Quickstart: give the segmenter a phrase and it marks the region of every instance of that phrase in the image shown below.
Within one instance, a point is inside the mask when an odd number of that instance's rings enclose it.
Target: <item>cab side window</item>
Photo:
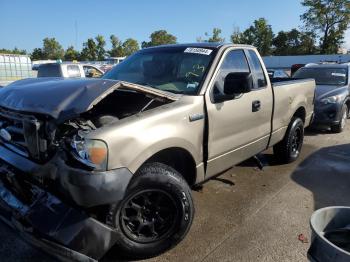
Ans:
[[[220,67],[219,72],[216,78],[214,89],[214,94],[218,93],[222,93],[223,94],[224,87],[224,83],[226,76],[230,73],[237,72],[248,73],[251,71],[250,70],[245,54],[243,50],[231,50],[233,51],[229,51]]]
[[[267,86],[267,82],[262,66],[258,57],[255,51],[251,50],[248,50],[249,57],[250,63],[251,64],[254,78],[254,85],[255,89],[258,89],[263,88]]]
[[[84,74],[85,72],[85,77],[92,78],[100,78],[102,75],[102,73],[100,72],[95,68],[91,66],[83,66]]]

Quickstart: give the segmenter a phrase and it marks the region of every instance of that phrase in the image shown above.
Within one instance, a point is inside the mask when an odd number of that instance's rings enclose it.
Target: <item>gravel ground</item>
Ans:
[[[257,169],[252,161],[247,161],[239,166],[233,168],[219,177],[211,180],[203,186],[202,190],[193,192],[196,210],[194,223],[186,239],[175,248],[161,256],[147,260],[151,262],[164,261],[268,261],[307,261],[306,253],[310,243],[303,243],[298,240],[298,235],[303,234],[310,240],[309,218],[315,209],[330,205],[349,205],[350,195],[350,179],[348,175],[350,171],[350,125],[342,134],[334,134],[327,132],[307,132],[301,157],[297,162],[287,165],[278,165],[274,162],[271,151],[264,152],[261,156],[263,160],[267,165],[262,171]],[[0,250],[1,261],[54,261],[38,250],[32,248],[24,242],[7,226],[0,224],[0,237],[1,241]],[[104,261],[118,261],[117,256],[109,255]]]

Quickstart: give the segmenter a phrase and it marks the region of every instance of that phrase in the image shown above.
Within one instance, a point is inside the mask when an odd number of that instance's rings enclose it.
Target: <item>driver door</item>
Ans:
[[[250,66],[247,57],[251,60],[250,53],[251,49],[247,52],[241,49],[231,49],[226,51],[219,65],[219,69],[214,77],[214,79],[205,96],[207,107],[209,131],[208,144],[208,159],[206,176],[209,177],[224,171],[266,149],[268,142],[271,128],[272,100],[272,91],[268,87],[267,81],[260,80],[256,79],[257,71],[256,64]],[[227,74],[234,72],[240,72],[245,73],[249,72],[253,74],[254,86],[253,90],[247,93],[236,95],[234,99],[222,102],[215,103],[215,95],[219,94],[223,94],[224,81]]]

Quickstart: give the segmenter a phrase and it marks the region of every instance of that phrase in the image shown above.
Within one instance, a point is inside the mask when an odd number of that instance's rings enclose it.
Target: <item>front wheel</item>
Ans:
[[[340,133],[345,129],[346,123],[348,116],[348,108],[346,104],[344,104],[342,108],[341,114],[341,118],[338,124],[331,127],[332,132],[336,133]]]
[[[303,121],[299,118],[293,118],[288,128],[284,138],[281,142],[277,143],[273,148],[275,157],[282,163],[290,163],[294,161],[299,157],[303,143],[304,135],[304,125]]]
[[[121,203],[115,206],[111,206],[107,220],[108,224],[115,228],[118,235],[117,246],[124,256],[135,259],[149,258],[160,254],[173,247],[185,237],[191,226],[194,214],[194,207],[190,189],[188,185],[181,175],[174,169],[166,165],[159,163],[150,163],[141,167],[129,185],[125,198]]]

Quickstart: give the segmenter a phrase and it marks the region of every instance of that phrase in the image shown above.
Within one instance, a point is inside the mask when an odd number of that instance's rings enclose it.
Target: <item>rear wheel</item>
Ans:
[[[290,163],[294,161],[299,157],[301,149],[303,144],[304,134],[304,125],[303,121],[299,118],[295,117],[292,120],[289,126],[285,135],[284,139],[273,147],[275,157],[282,163]]]
[[[191,226],[194,214],[194,208],[190,189],[183,177],[175,170],[170,167],[160,163],[153,163],[142,166],[129,185],[125,199],[119,204],[111,207],[109,213],[107,223],[115,228],[118,235],[118,239],[117,246],[125,257],[137,259],[152,257],[164,252],[174,246],[185,237]]]
[[[339,133],[340,133],[345,129],[346,123],[348,116],[348,108],[346,104],[344,104],[342,108],[341,114],[341,118],[339,122],[340,123],[331,127],[332,132]]]

